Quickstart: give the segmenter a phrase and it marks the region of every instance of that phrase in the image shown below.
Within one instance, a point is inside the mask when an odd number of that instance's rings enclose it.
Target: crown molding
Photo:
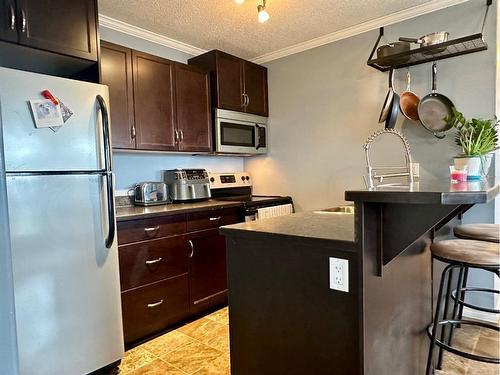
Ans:
[[[185,43],[153,32],[127,23],[99,13],[99,25],[116,31],[136,37],[170,48],[192,55],[198,55],[207,52],[206,50]]]
[[[381,17],[350,27],[328,34],[288,47],[253,58],[251,61],[260,64],[268,62],[311,49],[337,41],[354,36],[386,26],[410,19],[418,16],[470,1],[468,0],[434,0],[427,3],[393,13],[389,15]]]

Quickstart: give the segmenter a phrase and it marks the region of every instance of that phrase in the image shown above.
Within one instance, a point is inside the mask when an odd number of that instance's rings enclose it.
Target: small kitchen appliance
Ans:
[[[293,202],[291,197],[287,196],[268,196],[252,195],[252,188],[253,182],[249,173],[243,172],[232,172],[228,173],[209,173],[210,187],[212,199],[220,200],[237,201],[241,202],[243,205],[245,221],[252,221],[260,219],[286,215],[294,212]]]
[[[204,169],[175,169],[173,170],[168,170],[164,171],[164,181],[166,182],[170,199],[177,202],[197,200],[204,200],[211,197],[208,172]]]
[[[267,153],[267,118],[261,116],[245,113],[219,109],[215,109],[215,141],[216,153],[225,153],[250,155]]]
[[[144,183],[137,184],[134,189],[135,194],[134,197],[134,204],[136,205],[145,206],[160,205],[168,203],[168,190],[167,185],[163,182],[142,182]]]

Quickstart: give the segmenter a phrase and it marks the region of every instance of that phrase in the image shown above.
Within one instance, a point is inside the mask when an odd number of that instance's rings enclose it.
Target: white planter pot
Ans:
[[[474,180],[482,178],[482,160],[478,155],[473,157],[454,157],[454,164],[456,169],[462,169],[467,168],[467,180]]]

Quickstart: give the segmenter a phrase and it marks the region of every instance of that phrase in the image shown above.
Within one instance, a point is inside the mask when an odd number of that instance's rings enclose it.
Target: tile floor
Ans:
[[[121,364],[119,372],[120,375],[229,375],[229,348],[228,311],[226,307],[132,349],[127,352]],[[454,345],[477,354],[499,356],[500,346],[499,335],[493,332],[468,326],[455,330]],[[471,361],[446,353],[442,371],[436,372],[436,375],[500,375],[500,365],[485,364]]]

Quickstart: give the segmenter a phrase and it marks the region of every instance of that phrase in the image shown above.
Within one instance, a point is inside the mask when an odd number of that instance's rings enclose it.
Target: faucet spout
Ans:
[[[372,134],[367,140],[363,146],[365,151],[365,155],[367,166],[368,179],[364,179],[367,184],[367,188],[374,188],[375,186],[372,180],[378,180],[380,184],[385,178],[392,178],[407,177],[410,184],[413,183],[412,162],[411,152],[409,143],[406,137],[398,131],[393,129],[383,129]],[[396,136],[403,143],[405,154],[405,166],[383,167],[374,167],[371,165],[369,152],[372,144],[378,137],[385,134]],[[402,172],[380,174],[375,171],[378,169],[388,169],[401,170]]]

